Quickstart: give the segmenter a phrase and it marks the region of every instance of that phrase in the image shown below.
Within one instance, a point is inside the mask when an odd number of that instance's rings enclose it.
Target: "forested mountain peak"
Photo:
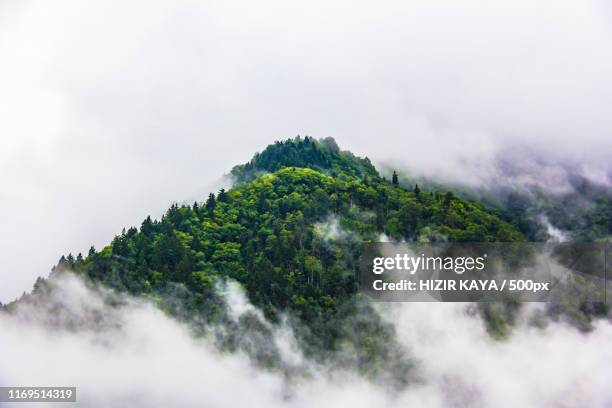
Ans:
[[[297,137],[270,145],[245,165],[235,167],[232,172],[241,182],[231,189],[209,194],[208,199],[190,206],[173,204],[159,221],[147,217],[139,228],[130,228],[115,237],[110,244],[98,252],[92,248],[87,256],[62,256],[56,270],[71,269],[117,290],[138,294],[156,295],[174,290],[177,285],[185,287],[189,292],[188,307],[210,317],[215,314],[212,287],[214,279],[234,279],[243,284],[253,302],[273,314],[276,309],[294,309],[305,315],[315,314],[322,318],[334,313],[335,305],[356,292],[356,260],[360,255],[353,243],[365,240],[376,240],[382,233],[394,240],[513,241],[524,239],[519,230],[479,205],[460,198],[449,192],[422,192],[418,189],[406,189],[380,176],[370,161],[340,150],[332,138],[317,140]],[[352,239],[329,242],[317,234],[317,225],[332,218]]]
[[[236,166],[232,169],[231,173],[238,182],[242,182],[252,180],[262,174],[275,171],[285,167],[311,168],[332,176],[343,174],[361,178],[365,176],[377,177],[378,173],[368,158],[360,158],[347,151],[342,151],[332,137],[317,139],[307,136],[297,137],[275,142],[266,147],[262,152],[256,153],[250,161],[244,164]]]
[[[181,319],[198,322],[203,327],[224,320],[223,301],[216,289],[219,283],[232,280],[240,284],[253,304],[261,308],[272,322],[286,312],[308,329],[300,334],[302,343],[319,350],[338,351],[349,341],[359,352],[360,359],[381,358],[392,359],[386,344],[390,334],[369,306],[358,302],[358,267],[364,240],[376,241],[383,234],[393,240],[442,240],[475,242],[496,241],[520,241],[525,238],[516,227],[502,220],[482,206],[460,198],[449,192],[430,192],[399,186],[396,175],[392,180],[383,179],[369,161],[340,150],[332,139],[315,140],[309,137],[291,139],[271,145],[245,165],[235,167],[232,173],[240,182],[231,189],[209,194],[207,200],[189,205],[172,205],[159,221],[146,217],[139,228],[130,228],[115,237],[109,245],[97,251],[92,247],[87,256],[63,256],[54,270],[59,273],[65,270],[73,271],[90,281],[118,291],[152,299],[171,314]],[[37,281],[33,293],[24,297],[23,302],[40,300],[53,284],[53,277]],[[332,224],[343,233],[331,238],[320,234],[326,224]],[[364,325],[357,336],[353,334],[350,319],[359,315]],[[8,305],[8,309],[16,308],[18,303]]]

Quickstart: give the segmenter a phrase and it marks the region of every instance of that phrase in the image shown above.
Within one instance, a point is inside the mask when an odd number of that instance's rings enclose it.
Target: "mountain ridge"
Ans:
[[[406,353],[394,341],[394,331],[358,292],[359,263],[363,241],[377,241],[382,234],[395,241],[517,242],[526,240],[520,230],[483,205],[461,198],[449,191],[425,191],[400,185],[396,177],[384,179],[369,161],[340,150],[332,139],[293,138],[270,145],[246,164],[234,167],[235,187],[210,194],[207,200],[189,205],[173,204],[159,220],[147,217],[138,228],[125,229],[100,251],[91,248],[87,256],[62,256],[48,279],[38,278],[31,293],[2,308],[9,312],[26,303],[42,304],[54,286],[54,277],[72,271],[92,284],[150,300],[173,317],[189,323],[197,333],[206,334],[213,325],[225,324],[220,342],[228,351],[243,347],[253,353],[255,360],[272,365],[269,350],[252,351],[243,330],[264,330],[252,322],[243,322],[247,329],[229,324],[224,299],[217,288],[228,280],[236,281],[243,287],[250,302],[262,310],[266,319],[275,324],[288,315],[304,348],[320,359],[336,358],[348,345],[355,353],[353,365],[369,373],[377,368],[375,361],[398,370],[399,380],[409,363],[400,357]],[[489,304],[478,307],[488,328],[497,337],[507,336],[517,305]],[[321,232],[331,228],[343,231],[330,238]],[[581,311],[584,321],[589,322],[588,311]]]
[[[243,180],[227,192],[222,188],[217,195],[211,193],[206,201],[189,206],[173,204],[159,221],[146,217],[139,229],[131,227],[115,237],[110,244],[98,252],[92,247],[87,256],[62,256],[53,270],[73,269],[95,280],[102,280],[111,286],[133,293],[148,292],[159,281],[187,281],[189,274],[208,269],[245,283],[248,276],[246,269],[252,269],[258,253],[266,250],[266,240],[278,240],[288,233],[278,226],[286,225],[293,234],[297,231],[293,218],[307,229],[310,240],[316,239],[313,225],[331,216],[339,217],[343,227],[362,239],[374,240],[382,233],[396,240],[425,240],[448,239],[452,241],[514,241],[524,239],[518,230],[477,204],[461,199],[450,193],[410,191],[381,177],[368,159],[362,159],[340,149],[332,138],[319,140],[297,137],[270,145],[246,164],[234,167],[232,173]],[[249,250],[250,238],[259,239],[256,234],[248,235],[248,228],[268,224],[265,239]],[[289,267],[276,259],[278,267]],[[286,306],[286,302],[276,302],[275,306]],[[288,166],[298,162],[302,167]],[[288,150],[295,153],[283,156]],[[265,174],[266,169],[277,169]],[[122,265],[121,258],[129,261]]]

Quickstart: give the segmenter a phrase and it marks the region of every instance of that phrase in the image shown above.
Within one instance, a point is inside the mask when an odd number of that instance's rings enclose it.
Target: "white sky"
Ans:
[[[129,2],[0,0],[0,220],[1,234],[0,301],[8,302],[30,287],[37,276],[46,274],[62,253],[86,251],[91,244],[102,247],[124,226],[138,225],[148,213],[158,217],[171,202],[203,199],[225,173],[273,140],[297,135],[334,136],[342,147],[417,173],[458,180],[482,180],[481,176],[495,171],[495,158],[509,149],[528,148],[557,161],[572,160],[596,175],[606,174],[612,147],[612,7],[607,0],[508,1],[305,1],[135,1]]]

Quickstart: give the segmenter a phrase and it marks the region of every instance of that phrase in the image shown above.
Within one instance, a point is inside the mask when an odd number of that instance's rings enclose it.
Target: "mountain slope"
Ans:
[[[115,238],[110,246],[80,262],[65,261],[89,276],[133,293],[148,292],[172,282],[184,283],[199,293],[210,284],[213,276],[229,277],[245,284],[252,300],[260,306],[282,309],[298,305],[303,297],[314,300],[320,306],[331,301],[320,299],[327,295],[333,300],[355,292],[356,259],[359,253],[343,254],[339,257],[328,254],[330,243],[317,234],[316,224],[335,216],[343,229],[354,235],[355,242],[374,240],[382,233],[395,239],[426,240],[443,238],[458,241],[514,241],[523,239],[516,229],[476,205],[448,194],[430,194],[409,192],[382,179],[363,180],[347,175],[341,178],[329,176],[308,168],[285,167],[231,190],[210,196],[206,203],[189,206],[172,206],[159,222],[147,218],[139,230],[131,228]]]
[[[204,331],[207,323],[223,321],[223,302],[216,289],[219,281],[234,279],[243,285],[251,301],[273,322],[287,311],[302,328],[300,341],[313,352],[341,350],[348,342],[357,353],[359,366],[372,370],[372,360],[393,361],[398,352],[392,342],[392,328],[384,324],[368,304],[356,296],[358,267],[363,240],[378,240],[382,233],[396,240],[515,241],[524,239],[518,230],[478,205],[456,197],[450,193],[428,193],[409,191],[380,177],[369,161],[338,150],[332,141],[315,141],[309,138],[276,143],[257,156],[247,165],[236,167],[233,172],[242,181],[231,190],[209,195],[205,202],[179,206],[174,204],[158,222],[147,217],[139,228],[126,229],[98,253],[92,248],[87,257],[62,257],[54,272],[72,270],[91,280],[116,290],[153,299],[171,314],[185,320],[201,322]],[[47,284],[42,279],[33,293],[44,292]],[[357,333],[354,327],[356,315],[360,319]]]

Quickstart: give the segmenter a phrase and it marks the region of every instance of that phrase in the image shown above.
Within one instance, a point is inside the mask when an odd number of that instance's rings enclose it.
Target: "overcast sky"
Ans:
[[[138,225],[148,213],[158,217],[170,203],[201,199],[219,185],[219,177],[273,140],[297,135],[334,136],[341,146],[380,161],[388,161],[411,172],[445,178],[468,179],[495,171],[495,159],[509,149],[529,148],[557,161],[572,160],[594,175],[605,174],[612,149],[612,7],[607,0],[507,1],[299,1],[133,1],[129,2],[0,0],[0,224],[1,228],[0,301],[7,302],[30,288],[36,276],[46,275],[62,253],[85,251],[93,244],[102,248],[123,226]]]

